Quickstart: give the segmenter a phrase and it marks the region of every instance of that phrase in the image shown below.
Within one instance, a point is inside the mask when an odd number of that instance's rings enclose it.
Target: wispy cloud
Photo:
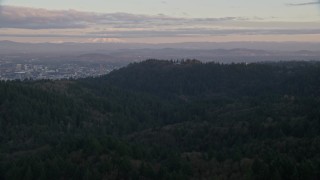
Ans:
[[[22,7],[5,6],[3,9],[3,13],[0,19],[1,23],[0,28],[13,28],[36,29],[58,29],[81,28],[87,28],[95,26],[106,26],[116,28],[138,28],[166,26],[175,26],[191,24],[196,25],[205,25],[210,24],[210,25],[233,21],[247,20],[247,18],[241,17],[230,17],[208,18],[178,18],[167,16],[162,14],[156,15],[144,15],[124,13],[98,13],[84,12],[72,10],[65,10],[57,11],[42,9],[38,9]]]
[[[117,39],[117,40],[125,38],[135,38],[158,37],[183,37],[206,36],[217,36],[240,35],[305,35],[320,34],[320,29],[237,29],[239,30],[231,29],[207,29],[191,28],[189,29],[162,30],[156,31],[145,30],[133,31],[128,30],[124,31],[111,31],[91,32],[83,34],[10,34],[0,33],[0,37],[48,37],[52,38],[56,37],[63,38],[89,38],[98,40],[104,39],[111,40]]]
[[[315,5],[320,4],[320,1],[314,1],[312,2],[297,3],[290,3],[286,5],[290,6],[302,6]]]
[[[64,10],[56,11],[43,9],[39,9],[20,7],[4,6],[2,15],[0,18],[0,28],[14,28],[37,29],[58,29],[81,28],[85,28],[104,25],[109,27],[122,28],[120,27],[140,28],[156,26],[176,25],[193,24],[209,24],[221,22],[240,20],[244,20],[244,18],[238,17],[205,18],[190,18],[192,19],[171,17],[161,14],[152,16],[150,15],[141,15],[125,13],[98,13],[84,12],[72,10]]]
[[[120,42],[124,39],[128,38],[179,37],[204,37],[213,36],[252,35],[320,35],[320,23],[310,22],[280,22],[258,17],[246,18],[248,17],[228,17],[206,18],[180,18],[168,16],[162,14],[154,15],[144,15],[124,13],[96,13],[71,10],[53,10],[8,6],[4,6],[0,18],[0,37],[31,38],[35,37],[40,38],[85,38],[90,39],[94,42]]]
[[[2,6],[2,2],[4,1],[0,0],[0,14],[1,16]]]
[[[0,18],[0,28],[13,28],[36,29],[42,29],[75,28],[82,28],[86,27],[90,19],[87,19],[93,14],[80,12],[72,10],[64,11],[51,11],[44,9],[39,9],[20,7],[7,6],[3,6],[2,10],[2,14]]]
[[[88,33],[87,36],[94,36],[103,37],[105,36],[117,38],[121,38],[144,37],[175,37],[198,36],[216,36],[239,35],[289,35],[312,34],[320,34],[320,29],[213,29],[191,28],[187,28],[183,29],[165,30],[156,31],[152,30],[152,31],[148,30],[132,31],[105,31]]]

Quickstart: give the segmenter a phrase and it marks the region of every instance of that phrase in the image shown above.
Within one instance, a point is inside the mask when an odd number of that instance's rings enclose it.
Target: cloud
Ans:
[[[108,31],[94,32],[87,34],[90,36],[94,35],[103,37],[104,36],[110,37],[119,38],[153,37],[176,37],[199,36],[216,36],[239,35],[289,35],[312,34],[320,34],[320,29],[213,29],[191,28],[184,28],[186,29],[163,30],[153,31],[148,30],[132,31]]]
[[[91,32],[84,34],[22,34],[0,34],[0,37],[31,37],[54,38],[85,38],[90,39],[91,42],[124,42],[123,39],[128,38],[135,38],[158,37],[197,37],[204,36],[202,37],[213,36],[218,36],[241,35],[316,35],[320,34],[320,29],[212,29],[190,28],[181,29],[167,30],[157,30],[159,31],[151,30],[146,30],[132,31],[128,30],[124,31],[105,31]]]
[[[244,20],[244,18],[238,17],[205,18],[176,18],[160,14],[158,15],[141,15],[125,13],[98,13],[86,12],[71,10],[53,10],[29,8],[24,7],[4,6],[2,14],[0,18],[0,28],[11,28],[34,29],[61,29],[82,28],[86,28],[103,25],[109,27],[121,28],[120,27],[140,28],[156,26],[163,26],[191,24],[196,25],[200,25],[231,21]]]
[[[315,5],[320,4],[320,1],[314,1],[312,2],[298,3],[292,3],[286,4],[289,6],[302,6]]]
[[[77,11],[72,10],[62,11],[51,11],[44,9],[27,8],[23,7],[3,6],[2,9],[2,14],[0,18],[0,28],[14,28],[37,29],[47,29],[70,28],[83,28],[87,26],[90,19],[87,19],[91,16],[94,16],[90,13],[85,13]]]
[[[2,6],[3,1],[1,0],[0,1],[0,14],[1,16]]]
[[[206,18],[182,18],[167,16],[162,14],[154,15],[144,15],[124,13],[100,13],[86,12],[71,10],[53,10],[8,6],[4,6],[0,20],[0,37],[11,38],[48,38],[59,39],[68,38],[87,39],[92,42],[122,42],[125,38],[172,37],[199,37],[218,36],[241,35],[316,35],[320,34],[320,23],[310,22],[291,22],[269,21],[263,18],[257,17],[248,18],[244,17],[228,17]]]

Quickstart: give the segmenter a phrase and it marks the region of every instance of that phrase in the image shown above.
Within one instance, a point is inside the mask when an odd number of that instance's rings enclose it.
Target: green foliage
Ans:
[[[0,82],[0,179],[285,179],[320,179],[320,62],[293,62],[242,64],[223,64],[211,63],[203,64],[195,60],[177,62],[171,61],[148,60],[140,63],[135,63],[102,77],[77,80],[50,81]]]

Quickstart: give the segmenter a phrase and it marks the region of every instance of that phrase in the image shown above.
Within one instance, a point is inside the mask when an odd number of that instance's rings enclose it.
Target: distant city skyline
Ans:
[[[66,1],[58,0],[53,1],[33,0],[0,0],[1,5],[0,12],[0,40],[6,40],[22,42],[53,42],[57,43],[64,42],[101,42],[156,43],[195,42],[262,41],[293,41],[320,42],[320,1],[286,0],[271,0],[267,1],[247,0],[203,0],[199,1],[165,0],[131,0],[130,2],[121,0],[70,0]]]

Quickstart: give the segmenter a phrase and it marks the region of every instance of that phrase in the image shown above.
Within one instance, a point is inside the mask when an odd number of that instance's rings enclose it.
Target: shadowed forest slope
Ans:
[[[196,60],[174,61],[147,60],[143,62],[131,64],[102,77],[81,79],[77,80],[0,82],[0,179],[320,179],[320,62],[293,62],[233,64],[202,63]]]

